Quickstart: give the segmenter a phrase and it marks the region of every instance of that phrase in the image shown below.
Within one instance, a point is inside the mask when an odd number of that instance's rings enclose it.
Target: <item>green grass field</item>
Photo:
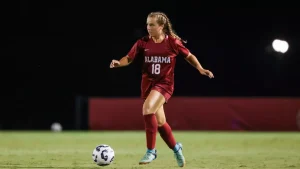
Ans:
[[[145,152],[145,136],[144,132],[103,132],[99,131],[95,132],[63,132],[59,133],[43,132],[5,132],[0,132],[0,169],[15,168],[46,168],[95,169],[99,168],[116,169],[132,169],[153,168],[170,169],[179,168],[173,156],[173,152],[167,147],[158,134],[157,139],[158,158],[149,165],[139,166],[138,162]],[[189,169],[274,169],[283,169],[287,168],[296,169],[300,169],[300,133],[277,133],[227,132],[173,132],[178,141],[182,142],[184,147],[184,152],[187,162],[184,168]],[[109,144],[115,151],[115,160],[110,166],[100,167],[93,163],[92,156],[92,150],[99,144]]]

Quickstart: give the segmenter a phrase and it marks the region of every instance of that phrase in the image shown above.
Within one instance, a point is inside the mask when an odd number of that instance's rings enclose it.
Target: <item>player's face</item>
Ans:
[[[162,33],[163,27],[164,26],[160,26],[157,22],[157,18],[155,17],[148,17],[147,20],[147,30],[150,36],[158,36]]]

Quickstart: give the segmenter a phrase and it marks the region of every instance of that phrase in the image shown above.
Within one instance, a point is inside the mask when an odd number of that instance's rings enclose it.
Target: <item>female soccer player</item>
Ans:
[[[109,68],[115,68],[129,65],[137,57],[143,57],[142,81],[141,84],[141,97],[145,100],[142,108],[145,126],[147,145],[147,149],[146,153],[140,161],[139,164],[148,164],[157,158],[157,152],[155,148],[156,142],[156,134],[158,130],[162,138],[168,146],[169,148],[173,150],[179,167],[183,167],[185,164],[185,159],[182,150],[182,144],[176,142],[170,126],[166,121],[163,105],[168,102],[173,93],[174,87],[174,71],[176,59],[176,56],[180,55],[200,72],[200,74],[208,76],[210,78],[215,78],[212,72],[203,68],[195,56],[183,45],[184,41],[173,31],[171,23],[168,17],[163,12],[151,12],[147,18],[147,30],[149,35],[137,40],[127,55],[118,60],[112,60]]]

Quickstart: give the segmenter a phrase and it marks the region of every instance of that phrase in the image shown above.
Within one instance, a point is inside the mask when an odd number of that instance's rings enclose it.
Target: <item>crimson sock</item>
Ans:
[[[146,134],[147,146],[148,150],[153,150],[155,148],[156,140],[157,126],[158,128],[157,122],[157,118],[156,120],[155,114],[147,114],[149,115],[144,115],[144,119],[145,125]]]
[[[172,130],[168,123],[167,122],[160,127],[158,127],[158,132],[159,130],[160,135],[165,142],[168,146],[169,148],[173,150],[176,144],[176,141],[173,135]]]

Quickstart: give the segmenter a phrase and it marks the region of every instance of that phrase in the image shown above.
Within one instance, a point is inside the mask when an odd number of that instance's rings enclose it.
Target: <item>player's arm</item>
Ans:
[[[189,53],[188,56],[185,57],[185,60],[199,71],[204,69],[196,57],[196,56],[191,53]]]
[[[188,49],[183,45],[181,41],[176,41],[177,48],[179,53],[180,54],[184,57],[186,61],[198,70],[198,71],[203,70],[203,67],[202,66],[196,57],[196,56],[191,53],[189,49]]]
[[[119,60],[112,60],[111,65],[110,63],[110,68],[114,68],[128,66],[131,62],[132,64],[132,59],[129,59],[131,58],[127,55],[123,57]]]
[[[127,66],[131,63],[132,63],[135,57],[138,56],[141,48],[140,47],[139,41],[137,41],[132,47],[131,49],[126,56],[123,57],[119,60],[112,60],[111,65],[110,63],[110,68],[114,68]]]
[[[120,66],[127,66],[132,63],[133,60],[127,55],[123,57],[118,61],[120,62]]]
[[[189,53],[185,58],[185,60],[199,71],[202,75],[206,75],[207,76],[210,78],[214,78],[214,75],[208,70],[204,69],[196,57],[196,56],[191,53]]]
[[[204,69],[196,57],[196,56],[191,53],[180,41],[176,41],[177,43],[177,48],[179,52],[179,54],[183,55],[186,61],[192,65],[194,67],[200,72],[200,74],[208,76],[210,78],[214,78],[214,76],[211,71]]]

